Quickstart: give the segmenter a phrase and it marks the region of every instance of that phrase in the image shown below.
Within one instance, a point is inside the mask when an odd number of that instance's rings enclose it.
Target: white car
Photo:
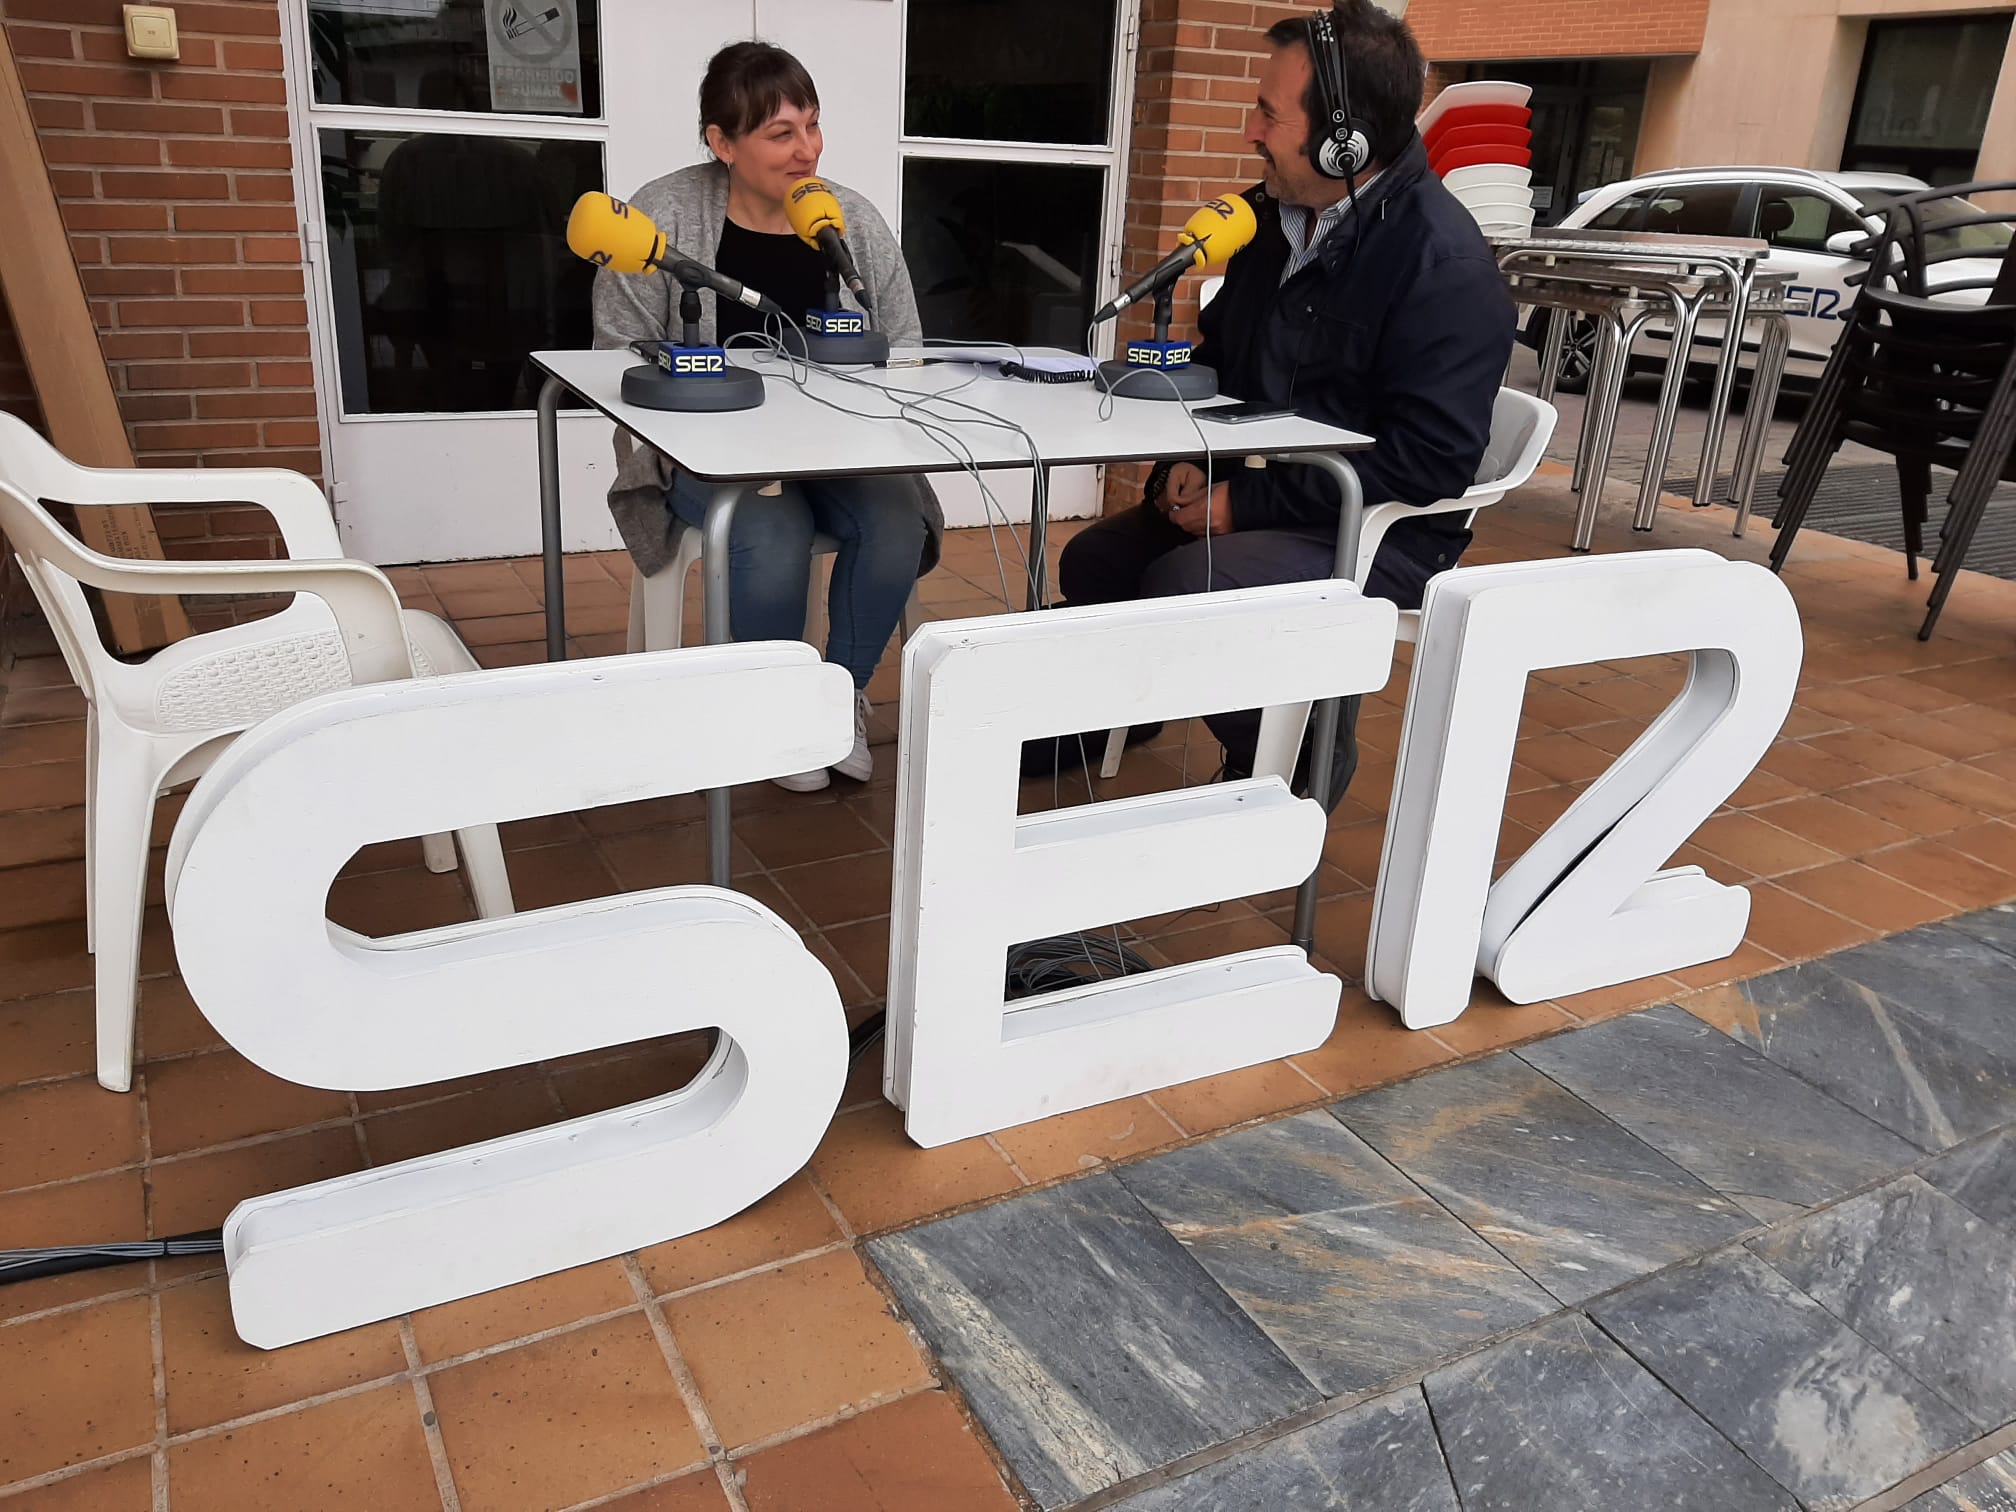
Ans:
[[[1562,227],[1762,238],[1771,246],[1765,266],[1796,273],[1788,296],[1793,310],[1788,377],[1818,378],[1857,292],[1846,281],[1868,264],[1846,250],[1880,228],[1882,218],[1866,214],[1866,206],[1929,187],[1922,180],[1902,175],[1748,166],[1663,170],[1592,190],[1561,223]],[[1992,278],[2012,235],[2008,225],[1965,226],[1945,234],[1953,243],[1982,253],[1933,266],[1928,276],[1933,285]],[[1594,346],[1594,327],[1576,317],[1562,359],[1561,386],[1575,393],[1585,388]],[[1633,348],[1631,368],[1662,368],[1671,330],[1654,324]],[[1707,367],[1716,361],[1720,324],[1705,322],[1689,367]],[[1963,199],[1932,206],[1933,216],[1963,217],[1972,206]],[[1536,347],[1545,329],[1546,312],[1537,310],[1528,324],[1528,338]],[[1971,291],[1957,296],[1979,301],[1986,295]]]

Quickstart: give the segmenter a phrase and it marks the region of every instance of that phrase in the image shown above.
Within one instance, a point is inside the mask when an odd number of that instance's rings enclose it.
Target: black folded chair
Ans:
[[[1919,638],[1929,639],[1997,481],[2016,478],[2016,245],[1996,249],[1977,228],[2009,225],[2016,214],[1956,203],[1968,195],[2016,191],[2016,183],[1977,183],[1907,195],[1871,208],[1884,216],[1884,228],[1865,246],[1870,265],[1815,394],[1788,448],[1771,567],[1781,570],[1831,459],[1846,440],[1888,453],[1897,459],[1908,575],[1917,579],[1935,465],[1957,473],[1933,566],[1938,578]],[[1942,267],[1962,258],[2000,257],[1994,276],[1965,277]]]

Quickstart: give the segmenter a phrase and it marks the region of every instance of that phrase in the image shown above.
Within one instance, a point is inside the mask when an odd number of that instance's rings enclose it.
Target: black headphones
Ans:
[[[1324,120],[1310,123],[1308,153],[1316,169],[1326,178],[1354,180],[1370,165],[1373,155],[1370,124],[1352,112],[1346,61],[1333,24],[1333,10],[1327,8],[1311,16],[1307,23],[1307,42]]]

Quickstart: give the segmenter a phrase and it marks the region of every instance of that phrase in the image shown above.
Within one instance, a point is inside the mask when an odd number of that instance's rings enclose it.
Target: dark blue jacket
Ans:
[[[1196,360],[1216,367],[1223,392],[1244,399],[1289,405],[1306,417],[1371,434],[1377,445],[1353,456],[1368,505],[1391,501],[1426,505],[1470,487],[1487,448],[1494,401],[1507,369],[1515,334],[1515,304],[1474,219],[1430,170],[1418,135],[1327,238],[1310,264],[1282,285],[1289,252],[1275,201],[1256,194],[1259,233],[1227,266],[1224,285],[1202,316]],[[1333,483],[1309,468],[1272,466],[1231,473],[1231,508],[1236,529],[1334,529],[1339,507]],[[1403,522],[1389,534],[1384,551],[1411,559],[1422,579],[1454,563],[1471,538],[1459,513]]]

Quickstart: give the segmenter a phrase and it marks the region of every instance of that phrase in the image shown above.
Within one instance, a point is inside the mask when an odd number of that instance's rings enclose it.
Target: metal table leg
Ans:
[[[706,512],[703,529],[702,573],[704,590],[704,636],[707,644],[724,644],[731,640],[729,550],[734,513],[745,489],[740,483],[726,483],[716,486]],[[709,880],[717,888],[731,885],[732,820],[729,788],[705,790],[709,848]]]
[[[1738,512],[1732,535],[1740,538],[1744,534],[1752,507],[1791,341],[1789,321],[1784,314],[1766,317],[1758,364],[1746,410],[1732,482],[1732,500]]]
[[[1568,311],[1555,308],[1550,310],[1548,329],[1541,348],[1539,379],[1536,394],[1543,402],[1552,402],[1557,388],[1561,363],[1565,352],[1566,340],[1574,315]]]
[[[1633,519],[1634,531],[1652,530],[1677,421],[1688,357],[1701,311],[1701,301],[1668,292],[1675,318],[1666,372],[1661,387],[1653,432],[1649,445],[1639,499]]]
[[[1589,551],[1605,484],[1630,348],[1639,326],[1636,321],[1628,332],[1615,315],[1599,316],[1599,345],[1587,392],[1584,431],[1579,467],[1578,504],[1572,547],[1576,551]]]
[[[1354,468],[1345,457],[1332,453],[1305,453],[1283,457],[1284,462],[1314,466],[1330,474],[1337,485],[1341,499],[1333,578],[1352,579],[1358,553],[1364,503],[1362,486]],[[1321,803],[1329,791],[1336,733],[1342,710],[1341,699],[1328,699],[1315,705],[1309,790]],[[1298,888],[1291,942],[1308,953],[1312,950],[1321,866],[1320,853],[1317,866]]]
[[[1029,566],[1027,607],[1031,612],[1043,608],[1047,599],[1048,579],[1047,556],[1047,515],[1051,468],[1046,462],[1039,467],[1032,498],[1029,544]]]
[[[1741,271],[1729,267],[1730,307],[1721,356],[1713,388],[1700,463],[1696,478],[1693,502],[1698,508],[1713,502],[1728,412],[1740,366],[1742,332],[1747,328],[1754,269]]]
[[[567,659],[557,422],[559,402],[567,387],[556,376],[548,376],[541,387],[536,406],[537,453],[542,527],[542,547],[544,578],[544,607],[548,660],[557,662]]]

